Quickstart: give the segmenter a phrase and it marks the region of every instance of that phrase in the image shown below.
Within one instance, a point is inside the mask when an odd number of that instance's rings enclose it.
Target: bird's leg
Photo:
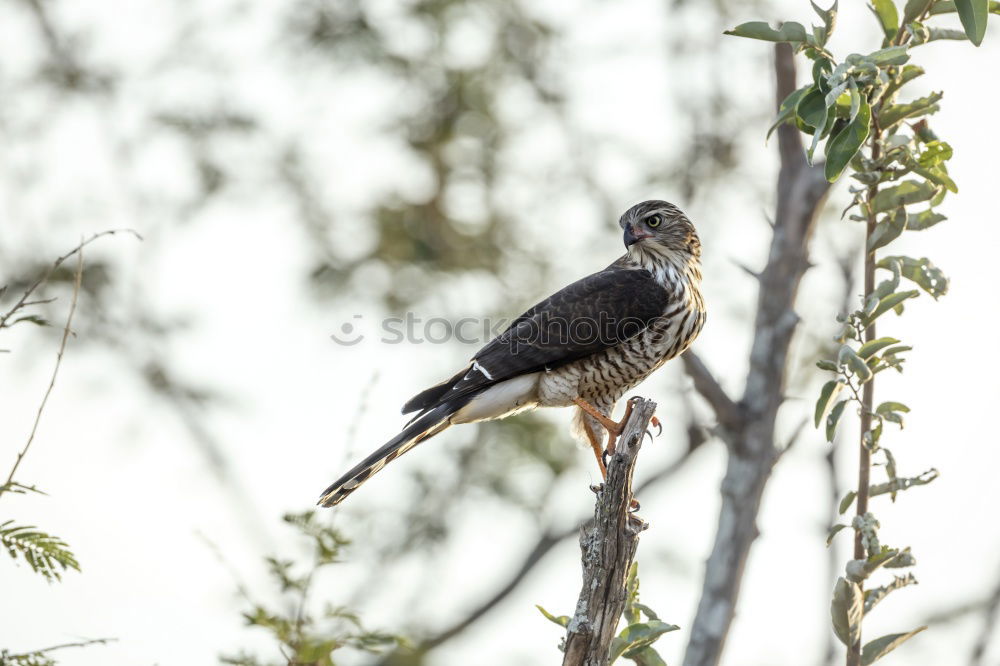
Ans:
[[[592,416],[609,431],[609,442],[607,451],[602,451],[601,440],[593,430],[587,420],[583,420],[584,428],[595,454],[602,474],[602,478],[606,481],[607,477],[607,471],[604,459],[605,455],[613,454],[615,442],[629,417],[633,408],[633,401],[629,400],[626,407],[626,412],[621,422],[616,422],[606,417],[590,404],[578,397],[574,401],[583,411]],[[630,512],[636,512],[640,506],[638,501],[633,498],[630,503]]]
[[[606,480],[607,476],[606,466],[604,462],[603,448],[602,445],[601,440],[591,428],[589,424],[584,419],[584,430],[590,442],[599,466],[603,480]]]
[[[580,408],[600,423],[609,432],[609,438],[606,450],[608,455],[614,455],[616,448],[616,442],[618,437],[624,429],[624,425],[630,416],[634,405],[633,401],[629,400],[626,405],[626,411],[621,421],[617,422],[599,412],[594,406],[581,398],[578,397],[573,400]]]

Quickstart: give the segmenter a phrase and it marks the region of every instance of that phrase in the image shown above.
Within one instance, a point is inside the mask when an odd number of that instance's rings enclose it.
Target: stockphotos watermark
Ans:
[[[645,330],[667,329],[653,322],[636,318],[617,319],[604,312],[595,317],[580,317],[570,318],[556,317],[543,313],[537,317],[519,320],[464,317],[455,320],[442,317],[421,317],[409,311],[404,316],[383,318],[373,325],[361,315],[354,315],[329,336],[339,346],[353,346],[371,339],[383,344],[443,344],[455,342],[471,345],[482,345],[499,337],[514,349],[531,344],[587,347],[597,344],[609,346]]]

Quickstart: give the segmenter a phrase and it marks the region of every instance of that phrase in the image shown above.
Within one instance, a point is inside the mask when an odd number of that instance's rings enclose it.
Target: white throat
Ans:
[[[636,265],[649,271],[661,286],[668,288],[679,283],[686,283],[695,286],[700,282],[701,277],[698,259],[690,254],[680,252],[646,241],[641,241],[632,245],[627,248],[627,255],[629,260]]]

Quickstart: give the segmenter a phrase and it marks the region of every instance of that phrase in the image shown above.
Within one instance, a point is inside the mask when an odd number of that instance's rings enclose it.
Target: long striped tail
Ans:
[[[318,504],[325,507],[337,505],[387,464],[413,448],[421,442],[441,432],[450,426],[450,417],[468,402],[467,398],[444,403],[429,410],[412,421],[395,437],[374,452],[332,484],[321,495]]]

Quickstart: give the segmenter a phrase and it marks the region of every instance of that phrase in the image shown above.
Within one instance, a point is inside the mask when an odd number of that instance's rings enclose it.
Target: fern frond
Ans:
[[[22,526],[14,525],[11,519],[0,524],[0,543],[16,561],[20,556],[37,573],[49,580],[60,580],[62,572],[69,569],[80,570],[78,562],[66,543],[57,537],[38,531],[35,526]]]

